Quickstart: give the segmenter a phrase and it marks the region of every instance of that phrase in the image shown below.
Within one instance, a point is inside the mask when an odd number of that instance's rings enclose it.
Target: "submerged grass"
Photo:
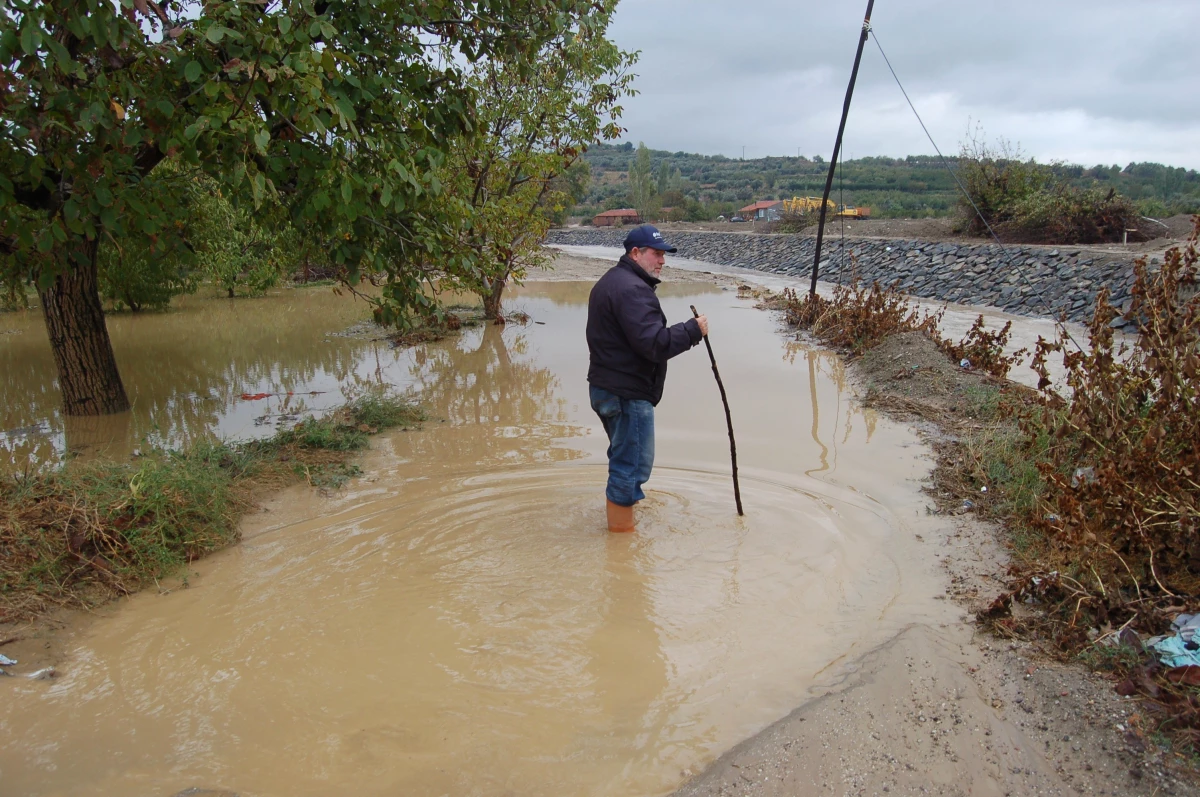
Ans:
[[[369,436],[384,429],[415,426],[425,418],[421,410],[403,398],[385,394],[366,394],[324,418],[307,420],[266,440],[242,443],[202,442],[184,451],[153,451],[133,462],[69,462],[54,471],[6,478],[0,482],[0,622],[31,619],[51,607],[92,605],[121,594],[127,594],[173,573],[188,562],[233,543],[238,537],[238,520],[259,492],[302,479],[319,488],[336,488],[361,471],[350,460],[352,453],[367,447]]]

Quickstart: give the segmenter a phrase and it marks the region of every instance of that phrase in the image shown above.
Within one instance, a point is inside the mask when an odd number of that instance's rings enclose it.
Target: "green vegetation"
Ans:
[[[998,147],[989,146],[978,131],[963,147],[958,160],[959,175],[971,200],[960,196],[957,213],[960,227],[977,236],[988,236],[988,226],[1005,240],[1064,244],[1079,243],[1120,242],[1131,231],[1141,241],[1147,237],[1138,230],[1139,213],[1132,202],[1113,187],[1096,184],[1086,187],[1074,185],[1056,173],[1052,167],[1023,159],[1019,152],[1002,141]]]
[[[461,141],[438,174],[444,189],[443,203],[461,212],[469,223],[450,254],[471,264],[471,268],[446,269],[441,281],[444,289],[476,292],[482,299],[486,318],[498,318],[504,291],[510,281],[520,281],[529,269],[543,267],[550,255],[540,246],[553,218],[564,219],[566,209],[586,193],[588,173],[580,159],[588,145],[597,139],[615,139],[622,129],[615,123],[621,112],[620,99],[629,93],[635,55],[622,51],[605,38],[613,4],[601,5],[575,29],[543,44],[532,71],[519,61],[498,56],[469,68],[467,84],[479,99],[478,121],[481,133]]]
[[[256,490],[281,486],[300,477],[319,488],[337,488],[359,472],[348,456],[367,446],[368,436],[386,428],[411,427],[425,419],[421,411],[405,400],[389,394],[367,394],[324,418],[307,420],[266,440],[234,444],[222,442],[201,443],[186,451],[154,451],[129,463],[106,462],[68,463],[49,473],[31,473],[0,480],[0,622],[29,618],[53,605],[87,605],[136,590],[153,581],[175,574],[184,564],[236,541],[238,517],[247,509]]]
[[[756,200],[789,198],[793,196],[821,196],[828,165],[819,157],[770,157],[748,160],[649,149],[647,154],[652,170],[680,171],[678,196],[663,199],[662,205],[682,207],[680,218],[695,221],[710,220]],[[936,156],[910,156],[906,158],[869,157],[843,161],[834,180],[834,200],[840,203],[869,207],[876,218],[914,218],[953,215],[960,197],[952,177]],[[1200,211],[1200,172],[1152,163],[1131,163],[1122,168],[1115,165],[1082,166],[1052,162],[1042,167],[1068,187],[1101,190],[1105,196],[1110,188],[1134,203],[1138,212],[1156,218]],[[585,157],[592,169],[591,190],[574,212],[587,217],[606,209],[636,207],[628,173],[638,155],[631,143],[620,145],[601,144],[590,148]],[[959,158],[951,157],[948,161],[957,168]]]

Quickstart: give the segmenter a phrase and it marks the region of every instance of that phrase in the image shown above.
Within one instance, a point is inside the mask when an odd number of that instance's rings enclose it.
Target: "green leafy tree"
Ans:
[[[133,200],[145,206],[163,209],[157,232],[148,236],[138,229],[112,230],[100,239],[96,254],[100,294],[116,308],[138,312],[144,309],[161,309],[166,307],[173,296],[194,291],[198,286],[201,276],[197,270],[197,256],[188,239],[203,228],[193,211],[204,194],[196,180],[182,171],[173,160],[165,160],[131,192]]]
[[[329,257],[354,278],[365,267],[388,271],[387,309],[419,303],[425,269],[460,221],[436,201],[447,148],[475,128],[474,97],[463,76],[464,66],[488,57],[503,57],[519,72],[529,70],[543,46],[593,10],[585,0],[430,0],[424,3],[305,0],[158,2],[154,0],[12,0],[0,8],[0,244],[9,269],[36,282],[68,416],[111,413],[129,408],[104,321],[99,292],[100,241],[163,235],[178,209],[147,204],[139,196],[139,186],[168,155],[208,174],[237,198],[257,205],[273,194],[284,198],[294,225],[321,230],[330,242]],[[434,51],[454,53],[451,59],[434,57]]]
[[[629,168],[629,188],[630,198],[634,208],[638,210],[639,214],[645,219],[654,217],[661,206],[657,201],[656,183],[653,176],[650,150],[640,141],[633,161]]]
[[[668,184],[668,190],[683,192],[683,179],[681,170],[679,167],[675,167],[671,174]]]
[[[265,201],[258,209],[231,201],[217,184],[208,181],[197,205],[194,228],[190,239],[195,248],[200,271],[232,299],[240,292],[249,295],[261,295],[300,265],[301,235],[297,229],[289,225],[284,207],[274,198]]]
[[[620,99],[631,93],[633,55],[620,50],[605,35],[616,1],[598,3],[591,14],[543,46],[531,71],[505,58],[487,58],[473,68],[469,84],[480,98],[479,132],[458,144],[443,173],[443,198],[448,214],[464,213],[468,221],[454,248],[460,258],[472,266],[445,274],[440,286],[469,290],[482,296],[486,318],[497,318],[507,284],[521,280],[530,268],[543,267],[548,257],[541,244],[552,221],[565,213],[586,194],[589,171],[581,156],[591,142],[619,137]]]

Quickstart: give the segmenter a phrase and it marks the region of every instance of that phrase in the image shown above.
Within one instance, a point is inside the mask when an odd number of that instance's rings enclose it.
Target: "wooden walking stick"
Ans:
[[[730,410],[724,386],[720,376],[714,354],[707,333],[703,337],[707,349],[714,375],[719,389],[725,412],[730,443],[732,467],[732,475],[735,499],[738,516],[744,516],[739,487],[736,448]],[[695,317],[700,316],[694,305],[690,307]]]

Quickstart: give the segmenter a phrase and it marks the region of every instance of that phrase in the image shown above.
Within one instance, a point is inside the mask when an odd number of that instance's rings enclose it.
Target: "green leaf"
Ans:
[[[336,101],[337,106],[346,119],[351,121],[355,121],[357,117],[356,111],[352,104],[347,98],[339,96]]]
[[[390,185],[385,185],[381,192],[381,205],[385,208],[390,205],[392,198],[392,190]]]
[[[20,33],[20,42],[22,50],[28,55],[32,55],[36,54],[36,46],[34,36],[34,25],[27,21],[27,25],[24,25]]]
[[[251,190],[256,208],[261,204],[265,189],[266,183],[265,176],[260,172],[254,175],[251,182]]]
[[[292,21],[290,17],[286,16],[280,16],[278,19],[278,27],[281,34],[285,35],[292,29]]]
[[[353,189],[349,179],[342,181],[341,188],[341,195],[344,202],[348,204],[351,202],[353,195]]]
[[[270,134],[268,130],[263,129],[255,133],[253,139],[260,154],[266,154],[268,145],[270,140]]]
[[[217,25],[213,25],[208,28],[206,32],[206,38],[211,42],[215,44],[220,42],[226,34],[226,30],[224,27]]]
[[[197,82],[200,78],[203,72],[203,68],[199,61],[195,60],[191,60],[186,66],[184,72],[185,79],[191,83]]]

